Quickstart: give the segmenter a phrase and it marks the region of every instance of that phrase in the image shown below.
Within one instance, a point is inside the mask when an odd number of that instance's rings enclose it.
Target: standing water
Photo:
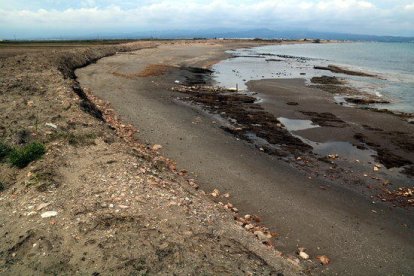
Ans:
[[[364,92],[370,93],[391,101],[391,104],[372,106],[374,107],[413,113],[414,109],[414,43],[389,43],[360,42],[356,43],[301,44],[275,45],[230,51],[235,57],[221,62],[214,66],[215,78],[219,85],[227,87],[233,87],[237,84],[239,88],[246,89],[245,81],[270,78],[305,78],[308,82],[312,77],[325,75],[342,77],[352,86]],[[362,77],[331,73],[330,71],[314,69],[314,66],[327,66],[335,65],[356,71],[360,71],[378,76],[379,77]]]

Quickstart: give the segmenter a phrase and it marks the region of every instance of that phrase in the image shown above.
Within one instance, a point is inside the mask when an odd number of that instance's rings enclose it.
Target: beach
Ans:
[[[300,263],[286,257],[272,245],[270,240],[274,235],[256,216],[237,213],[235,207],[229,208],[234,196],[201,189],[196,178],[189,176],[186,170],[177,168],[175,161],[160,154],[160,149],[168,147],[165,143],[148,145],[134,137],[137,129],[121,120],[116,111],[79,86],[73,70],[92,64],[105,57],[113,56],[130,59],[137,56],[136,50],[150,50],[162,45],[170,45],[182,60],[189,56],[184,45],[193,45],[198,53],[215,49],[223,55],[222,48],[240,47],[258,44],[249,42],[233,41],[211,44],[204,41],[136,41],[128,43],[114,42],[82,43],[80,47],[57,42],[31,50],[31,42],[21,43],[17,46],[1,43],[0,76],[0,219],[0,275],[75,274],[101,275],[190,274],[302,275],[305,269]],[[117,93],[122,91],[121,86],[134,76],[115,74],[110,75],[119,78]],[[248,231],[235,220],[235,215],[251,227]],[[226,208],[219,204],[217,200],[226,201]],[[154,66],[162,72],[167,66]],[[18,154],[20,163],[13,162]],[[155,70],[146,70],[144,76]]]
[[[413,269],[411,262],[414,252],[412,203],[409,196],[399,196],[399,189],[412,188],[412,150],[414,126],[396,114],[353,108],[337,104],[332,94],[316,87],[308,87],[302,79],[266,79],[247,82],[248,92],[240,94],[229,90],[214,90],[210,69],[221,60],[232,57],[226,50],[252,47],[255,43],[222,43],[214,41],[168,43],[152,48],[124,53],[101,59],[95,63],[76,71],[77,80],[84,91],[108,103],[125,124],[131,124],[139,130],[135,137],[149,147],[156,144],[162,145],[161,153],[176,162],[178,168],[188,171],[190,176],[198,181],[201,189],[207,191],[217,190],[231,195],[231,202],[241,214],[258,214],[263,224],[278,234],[272,241],[275,247],[286,255],[294,256],[299,247],[305,247],[314,261],[317,255],[328,255],[333,262],[328,266],[318,266],[313,263],[303,262],[317,273],[348,275],[375,275],[380,271],[385,274],[411,274]]]

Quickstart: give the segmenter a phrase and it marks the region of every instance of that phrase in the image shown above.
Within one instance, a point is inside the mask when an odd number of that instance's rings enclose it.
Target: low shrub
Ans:
[[[38,142],[33,142],[31,143],[24,146],[24,147],[13,149],[9,155],[9,160],[11,164],[19,168],[23,168],[27,166],[31,162],[41,158],[46,152],[46,149],[44,145]]]
[[[68,135],[68,140],[69,144],[75,146],[90,145],[94,144],[94,141],[97,137],[97,135],[93,133],[89,133],[75,134],[72,133]]]
[[[82,133],[66,132],[60,131],[62,132],[57,132],[50,136],[50,141],[59,140],[67,140],[68,144],[74,146],[84,146],[91,145],[95,144],[95,139],[99,136],[95,133],[91,132]]]
[[[10,154],[13,149],[8,145],[4,143],[0,142],[0,162],[6,159],[6,157]]]

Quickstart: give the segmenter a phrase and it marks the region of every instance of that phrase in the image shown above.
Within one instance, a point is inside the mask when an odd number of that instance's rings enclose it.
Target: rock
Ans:
[[[39,204],[36,208],[37,211],[39,211],[46,207],[50,205],[50,203],[43,203]]]
[[[45,125],[54,129],[57,129],[58,128],[57,125],[56,125],[52,123],[46,123]]]
[[[259,240],[262,241],[268,241],[271,237],[271,235],[267,233],[265,233],[262,231],[255,231],[254,233]]]
[[[250,224],[248,224],[243,227],[247,230],[250,230],[254,228],[254,225]]]
[[[156,151],[161,149],[163,147],[161,145],[157,144],[156,144],[152,146],[152,149]]]
[[[305,252],[301,251],[300,253],[299,251],[299,256],[303,259],[305,260],[309,259],[309,255]]]
[[[320,261],[322,265],[328,265],[330,263],[330,259],[326,256],[325,255],[322,255],[315,257]]]
[[[340,156],[337,154],[329,154],[327,157],[331,159],[336,159]]]
[[[227,209],[232,209],[234,207],[233,204],[229,203],[227,203],[224,207]]]
[[[305,260],[309,259],[309,255],[305,252],[306,249],[302,247],[300,248],[299,249],[299,253],[298,253],[301,258]]]
[[[48,218],[57,216],[58,212],[57,214],[57,211],[48,211],[41,214],[42,219],[43,218]]]
[[[218,197],[220,195],[220,191],[218,189],[214,189],[212,193],[210,194],[214,197]]]

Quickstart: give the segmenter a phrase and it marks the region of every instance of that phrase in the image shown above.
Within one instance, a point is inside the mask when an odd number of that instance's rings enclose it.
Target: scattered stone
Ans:
[[[324,255],[320,255],[320,256],[315,257],[320,261],[322,265],[327,265],[331,262],[329,258],[328,257]]]
[[[302,247],[298,249],[299,251],[298,255],[303,259],[305,260],[309,259],[310,256],[305,252],[306,250],[306,249]]]
[[[50,205],[50,203],[42,203],[40,204],[36,207],[36,211],[39,211]]]
[[[250,224],[248,224],[243,227],[247,230],[250,230],[254,228],[254,225]]]
[[[218,197],[220,195],[220,191],[218,189],[214,189],[212,193],[210,194],[214,197]]]
[[[225,206],[224,204],[224,208],[228,209],[232,209],[234,207],[233,204],[229,203],[228,202]]]
[[[329,154],[327,157],[331,159],[336,159],[340,156],[337,154]]]
[[[265,233],[262,231],[255,231],[254,233],[259,240],[263,242],[263,241],[267,241],[272,237],[271,234],[267,233]]]
[[[54,129],[57,129],[58,128],[57,125],[56,125],[52,123],[46,123],[45,125]]]
[[[152,146],[152,150],[155,150],[156,151],[161,149],[163,147],[161,145],[157,144],[156,144]]]
[[[58,212],[57,214],[57,211],[48,211],[41,214],[42,219],[43,218],[48,218],[57,216]]]
[[[305,260],[309,259],[309,255],[305,252],[301,251],[300,253],[299,251],[299,256],[303,259]]]

